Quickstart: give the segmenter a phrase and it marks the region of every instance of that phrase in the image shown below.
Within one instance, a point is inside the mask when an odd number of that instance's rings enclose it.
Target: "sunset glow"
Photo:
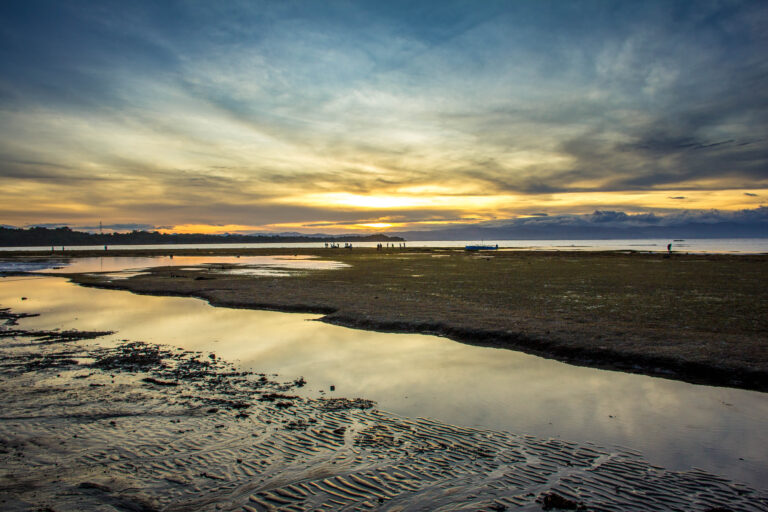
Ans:
[[[387,5],[380,2],[216,5],[211,3],[158,4],[145,1],[104,5],[78,2],[43,2],[45,9],[25,8],[21,2],[1,7],[0,100],[0,225],[106,226],[186,233],[401,231],[438,228],[539,215],[581,214],[601,210],[664,215],[677,212],[754,210],[768,203],[768,107],[766,10],[761,2],[734,2],[721,7],[695,2],[604,3],[484,2],[480,5],[433,3]]]

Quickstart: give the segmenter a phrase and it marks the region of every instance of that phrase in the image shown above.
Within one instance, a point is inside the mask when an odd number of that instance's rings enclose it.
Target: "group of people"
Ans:
[[[325,243],[325,248],[340,248],[340,244],[331,242],[332,243],[326,242]],[[353,248],[352,243],[344,243],[344,248],[347,249],[351,249]]]
[[[405,248],[406,246],[405,242],[401,242],[396,244],[394,243],[386,243],[386,248],[394,248],[398,247],[401,248]],[[325,242],[324,244],[325,248],[341,248],[340,244],[335,242]],[[354,244],[345,241],[344,246],[345,249],[352,249]],[[384,248],[384,243],[378,243],[376,247],[378,251]]]
[[[406,246],[404,242],[402,242],[395,245],[395,243],[387,243],[386,246],[388,248],[392,247],[393,248],[397,247],[401,248],[405,248],[405,246]],[[382,250],[385,246],[381,243],[377,243],[377,250]]]

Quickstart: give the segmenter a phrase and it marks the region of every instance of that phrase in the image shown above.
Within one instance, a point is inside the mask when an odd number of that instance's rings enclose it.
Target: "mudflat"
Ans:
[[[377,330],[438,334],[466,343],[515,349],[578,364],[663,376],[696,382],[768,391],[768,255],[701,255],[624,252],[463,251],[454,248],[340,249],[242,249],[172,251],[177,255],[304,255],[346,263],[344,268],[290,273],[280,277],[225,273],[234,266],[222,264],[190,268],[162,267],[123,280],[91,273],[71,276],[79,284],[129,290],[139,293],[196,296],[220,306],[324,313],[324,321],[342,325]],[[119,256],[168,255],[168,251],[120,251]],[[68,256],[104,256],[104,252],[70,252]]]
[[[99,342],[105,332],[27,330],[17,325],[22,316],[0,308],[0,373],[4,394],[0,430],[0,508],[5,511],[132,510],[136,511],[411,510],[596,510],[703,510],[766,510],[768,494],[702,470],[670,471],[650,464],[630,449],[454,426],[433,420],[402,418],[376,409],[373,402],[359,398],[307,399],[294,394],[306,382],[292,375],[284,382],[277,376],[241,370],[211,353],[202,353],[128,340],[115,344]]]

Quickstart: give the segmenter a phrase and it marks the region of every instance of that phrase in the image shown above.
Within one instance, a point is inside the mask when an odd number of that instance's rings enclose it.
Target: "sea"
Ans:
[[[436,248],[440,247],[453,248],[462,248],[468,245],[477,245],[498,246],[498,250],[573,251],[623,251],[646,252],[666,252],[670,243],[672,252],[685,253],[743,254],[768,254],[768,238],[718,238],[714,239],[617,239],[582,240],[466,240],[385,242],[385,247]],[[306,248],[324,248],[328,245],[323,242],[282,243],[212,244],[127,245],[108,245],[109,251],[134,250],[211,249]],[[43,251],[50,250],[52,246],[38,246],[34,247],[1,247],[0,251]],[[90,246],[54,246],[55,250],[104,250],[104,245]],[[353,242],[353,247],[376,247],[379,242]]]

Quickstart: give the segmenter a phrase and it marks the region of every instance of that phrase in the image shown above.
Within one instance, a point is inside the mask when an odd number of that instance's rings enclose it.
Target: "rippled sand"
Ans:
[[[7,324],[0,331],[0,376],[3,386],[0,426],[0,509],[11,510],[541,510],[545,505],[600,510],[768,510],[768,494],[699,470],[675,472],[647,464],[639,453],[628,450],[459,427],[425,419],[406,419],[378,411],[370,401],[359,399],[310,400],[296,397],[291,391],[305,383],[300,379],[281,382],[275,376],[240,372],[214,356],[131,342],[112,347],[98,343],[99,333],[15,331],[13,313],[3,312]]]

